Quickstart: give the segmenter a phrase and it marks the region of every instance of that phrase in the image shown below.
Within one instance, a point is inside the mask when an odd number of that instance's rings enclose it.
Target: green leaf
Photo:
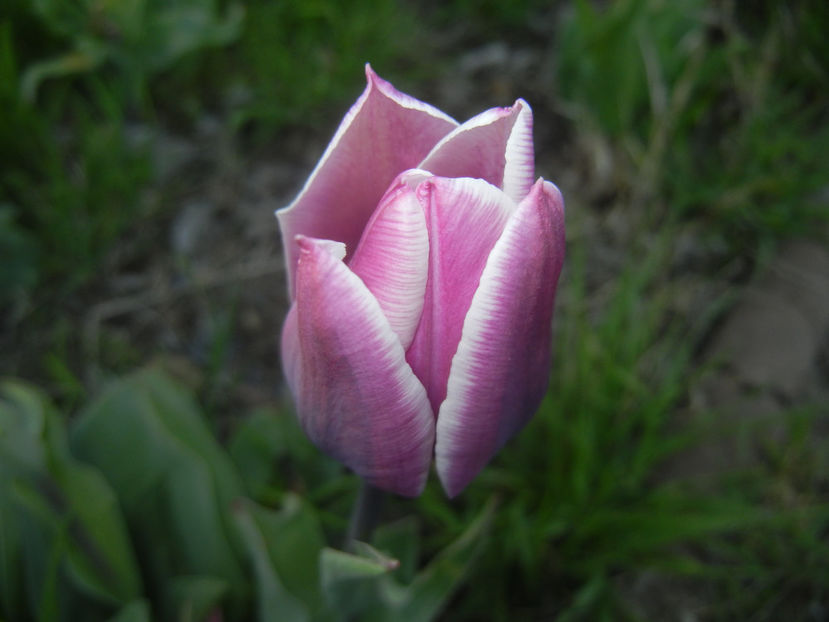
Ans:
[[[159,371],[145,370],[113,383],[81,413],[72,430],[72,446],[77,455],[100,469],[118,495],[137,543],[151,571],[154,587],[163,594],[167,610],[175,610],[175,601],[170,584],[171,578],[183,575],[208,575],[228,582],[230,599],[241,608],[248,587],[234,545],[235,534],[230,525],[230,506],[243,492],[240,479],[228,457],[213,437],[193,399]]]
[[[419,521],[413,517],[406,517],[397,521],[379,526],[375,531],[372,540],[374,548],[399,561],[399,567],[395,575],[404,585],[412,581],[417,569],[419,550]]]
[[[228,588],[227,583],[223,580],[208,576],[182,576],[174,578],[171,582],[171,594],[175,604],[176,620],[183,622],[199,622],[208,618],[211,612],[215,610],[226,593]]]
[[[393,571],[398,565],[397,561],[386,557],[374,550],[366,556],[326,548],[321,551],[320,561],[322,590],[331,610],[340,613],[340,619],[347,619],[352,616],[362,620],[370,612],[381,612],[384,604],[379,601],[378,591],[380,586],[380,580]]]
[[[134,601],[123,607],[114,617],[110,618],[107,622],[152,622],[151,614],[149,605],[145,599]]]
[[[51,602],[57,589],[59,569],[63,569],[68,580],[88,596],[102,603],[119,605],[131,601],[141,593],[141,582],[122,516],[114,494],[99,473],[74,459],[69,453],[61,422],[40,394],[20,383],[6,382],[0,390],[0,466],[0,511],[10,517],[0,527],[1,556],[0,579],[3,591],[20,588],[19,579],[14,579],[15,565],[22,563],[30,570],[26,574],[29,594],[44,594],[43,598]],[[22,560],[20,545],[10,544],[10,538],[18,538],[27,549]],[[41,551],[42,559],[32,559],[31,552]]]
[[[30,465],[39,464],[43,457],[43,452],[36,452],[34,456],[29,452],[34,449],[34,440],[41,436],[45,427],[45,409],[44,398],[41,394],[22,382],[8,380],[0,384],[0,441],[0,445],[8,453],[6,457],[13,456]],[[20,442],[26,447],[19,447]]]
[[[319,608],[321,602],[319,556],[325,545],[325,539],[314,509],[296,495],[288,494],[283,498],[282,507],[278,513],[266,510],[253,504],[248,504],[251,510],[251,515],[262,534],[275,569],[288,590],[302,600],[312,612]]]
[[[0,474],[0,616],[9,620],[22,619],[23,600],[22,587],[22,578],[19,569],[21,561],[21,546],[20,542],[21,534],[17,515],[8,496],[8,484]]]
[[[99,600],[116,604],[127,602],[139,596],[142,590],[136,562],[116,497],[104,478],[97,471],[76,464],[73,469],[69,464],[55,475],[66,497],[68,515],[72,519],[68,529],[72,544],[68,549],[67,569],[77,585]]]
[[[265,524],[272,528],[275,522],[279,522],[279,516],[261,509],[249,502],[240,502],[237,506],[234,515],[254,568],[258,600],[258,622],[305,622],[311,619],[308,607],[286,589],[275,567],[274,560],[269,553],[272,548],[289,543],[292,534],[288,532],[282,533],[269,533],[270,541],[266,540],[266,536],[261,527]],[[301,575],[303,566],[307,567],[307,559],[302,558],[309,553],[301,550],[299,555],[282,559],[283,564],[297,563]],[[310,584],[316,584],[316,577],[310,577]]]
[[[229,451],[252,495],[258,500],[270,500],[277,491],[295,486],[298,479],[306,489],[312,489],[323,483],[329,484],[336,478],[342,476],[343,469],[337,462],[324,456],[317,448],[312,445],[292,414],[270,410],[261,410],[245,418],[230,440]]]
[[[230,5],[224,20],[218,21],[213,4],[202,1],[173,4],[161,3],[149,13],[142,43],[142,61],[149,70],[157,71],[165,69],[185,54],[202,47],[223,45],[237,38],[240,31],[244,14],[244,8],[238,4]]]
[[[384,619],[406,622],[425,622],[436,619],[452,595],[458,588],[482,549],[485,537],[490,529],[496,505],[492,498],[477,519],[471,523],[464,533],[427,565],[401,595],[393,595],[400,600],[393,603],[392,615]]]

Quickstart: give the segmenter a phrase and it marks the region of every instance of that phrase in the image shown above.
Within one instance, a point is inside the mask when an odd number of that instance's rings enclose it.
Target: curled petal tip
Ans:
[[[370,62],[365,62],[365,72],[367,81],[370,85],[378,76],[371,66]]]
[[[517,98],[512,106],[513,110],[515,108],[519,108],[523,109],[524,108],[532,110],[529,104],[526,100],[522,98]]]
[[[300,256],[305,256],[320,251],[324,252],[332,256],[338,260],[343,260],[346,255],[346,246],[341,242],[331,240],[319,239],[314,238],[300,234],[294,237],[295,242],[299,248]]]

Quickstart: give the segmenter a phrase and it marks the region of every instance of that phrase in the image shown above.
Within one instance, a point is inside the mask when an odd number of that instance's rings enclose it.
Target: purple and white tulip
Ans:
[[[493,456],[532,416],[546,391],[551,361],[551,325],[556,287],[564,256],[564,210],[561,194],[552,183],[535,178],[531,108],[521,99],[510,107],[487,110],[461,125],[431,106],[398,91],[366,66],[367,88],[347,114],[308,181],[292,204],[277,212],[285,248],[291,305],[282,333],[282,360],[301,424],[312,441],[376,487],[410,497],[422,493],[434,454],[438,476],[450,498],[464,489]]]

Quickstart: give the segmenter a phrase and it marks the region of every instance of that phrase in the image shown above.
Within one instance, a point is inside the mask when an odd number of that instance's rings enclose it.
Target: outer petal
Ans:
[[[350,251],[355,247],[366,223],[387,188],[398,173],[417,165],[437,142],[457,125],[455,121],[435,108],[397,91],[387,82],[379,78],[367,64],[366,69],[368,85],[363,93],[345,117],[318,164],[298,196],[289,206],[277,212],[286,256],[289,290],[293,299],[295,273],[298,253],[293,241],[297,234],[344,242]]]
[[[514,214],[494,248],[482,275],[464,324],[462,337],[452,364],[445,400],[439,410],[436,433],[436,463],[438,474],[448,495],[455,496],[466,486],[510,437],[526,423],[536,410],[546,390],[550,367],[551,321],[556,287],[564,256],[564,215],[562,197],[553,184],[539,180]]]
[[[284,332],[296,332],[284,336],[283,355],[286,359],[285,369],[297,403],[297,411],[304,430],[319,447],[351,468],[374,486],[408,496],[415,496],[421,492],[428,474],[434,439],[434,417],[424,389],[405,360],[404,350],[375,299],[357,276],[318,241],[298,236],[299,256],[294,318],[289,318]]]
[[[403,175],[387,192],[365,229],[361,240],[349,265],[352,271],[359,276],[379,303],[393,330],[397,335],[404,349],[408,348],[413,338],[421,316],[427,279],[429,244],[424,212],[413,190],[406,181],[407,175]]]
[[[464,320],[476,289],[487,258],[515,208],[513,202],[502,192],[483,180],[466,178],[452,179],[433,177],[418,185],[417,194],[425,210],[429,235],[429,270],[422,317],[414,339],[407,353],[407,359],[427,390],[435,413],[446,395],[446,384],[452,359],[460,339]]]
[[[442,139],[418,167],[444,177],[470,177],[483,179],[500,188],[517,204],[527,195],[533,183],[534,173],[534,155],[532,135],[532,113],[528,104],[520,98],[512,107],[490,109],[468,120]]]

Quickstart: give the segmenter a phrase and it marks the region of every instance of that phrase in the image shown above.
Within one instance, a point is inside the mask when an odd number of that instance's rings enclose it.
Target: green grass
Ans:
[[[238,41],[224,49],[209,51],[197,58],[185,59],[176,69],[159,79],[155,93],[158,101],[172,104],[179,114],[191,114],[206,108],[221,112],[236,129],[252,134],[261,142],[274,140],[276,133],[287,124],[311,126],[320,121],[325,108],[334,104],[347,106],[363,82],[363,66],[368,61],[374,62],[376,71],[387,72],[393,67],[411,67],[416,41],[410,24],[418,18],[407,5],[388,0],[362,0],[345,4],[316,0],[299,3],[252,0],[245,3],[246,17]],[[182,84],[189,85],[181,98]]]
[[[575,2],[575,9],[562,25],[556,52],[557,78],[571,117],[590,132],[597,132],[612,144],[620,167],[631,173],[626,190],[646,200],[655,198],[662,211],[703,222],[708,232],[727,241],[736,253],[751,254],[757,245],[796,233],[809,233],[829,221],[827,202],[819,194],[829,176],[829,164],[823,155],[829,145],[829,108],[821,95],[829,79],[824,40],[815,34],[816,23],[827,24],[827,8],[808,2],[770,9],[765,20],[701,0],[666,2],[659,0],[620,0],[600,10],[587,0]]]

